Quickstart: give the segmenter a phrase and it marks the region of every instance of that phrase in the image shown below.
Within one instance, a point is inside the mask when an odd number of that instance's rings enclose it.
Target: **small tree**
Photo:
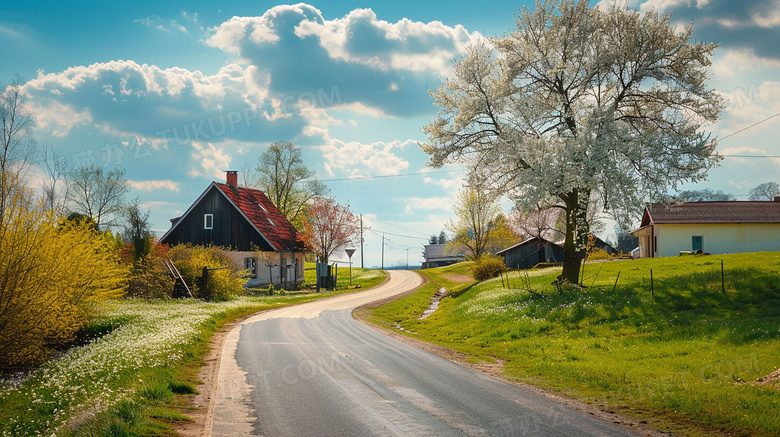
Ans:
[[[125,210],[125,196],[129,189],[129,184],[125,177],[125,171],[116,169],[106,172],[100,167],[93,165],[91,166],[73,168],[68,174],[68,199],[73,210],[92,218],[98,227],[102,229],[117,225],[117,219]]]
[[[123,230],[122,237],[125,242],[132,244],[132,252],[133,260],[137,261],[149,254],[152,247],[153,240],[151,228],[149,221],[149,212],[142,213],[139,205],[140,201],[136,199],[125,207],[126,222]]]
[[[310,204],[306,210],[304,221],[304,239],[307,245],[311,247],[322,263],[328,263],[330,256],[338,250],[352,243],[359,233],[360,225],[359,219],[351,212],[348,205],[340,205],[332,198],[326,198],[316,197]]]
[[[776,182],[767,182],[761,184],[754,188],[749,191],[749,200],[754,201],[768,200],[770,201],[774,200],[774,197],[780,195],[780,185]]]
[[[675,29],[669,16],[650,12],[640,14],[617,7],[607,10],[591,8],[586,0],[538,0],[534,12],[524,8],[517,19],[515,32],[492,39],[492,45],[474,45],[454,67],[454,77],[431,93],[441,113],[425,128],[429,141],[421,147],[431,158],[429,165],[435,167],[454,162],[468,163],[474,172],[482,175],[484,187],[509,195],[523,206],[561,207],[566,217],[562,280],[577,284],[589,232],[587,213],[590,203],[597,202],[622,222],[639,211],[647,198],[653,198],[683,183],[704,180],[707,170],[722,158],[715,153],[716,144],[701,127],[717,120],[723,100],[705,85],[714,44],[692,42],[692,28]]]
[[[465,187],[459,192],[454,209],[457,221],[450,221],[447,226],[454,236],[447,249],[451,251],[459,251],[463,250],[469,253],[472,258],[477,259],[485,252],[488,245],[495,218],[499,215],[500,209],[496,197],[491,193],[471,187]]]

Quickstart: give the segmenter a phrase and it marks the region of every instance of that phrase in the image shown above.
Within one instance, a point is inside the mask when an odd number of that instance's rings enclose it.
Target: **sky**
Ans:
[[[72,165],[94,164],[108,169],[124,169],[131,186],[130,198],[138,198],[159,236],[170,227],[169,219],[181,215],[212,181],[224,181],[224,171],[253,166],[273,141],[289,141],[301,147],[306,166],[328,185],[335,199],[363,217],[365,227],[364,266],[419,265],[427,238],[445,229],[466,172],[458,164],[432,169],[418,144],[427,140],[422,130],[438,113],[428,92],[448,79],[454,63],[471,43],[511,31],[520,6],[534,7],[532,1],[493,1],[478,7],[475,1],[313,2],[288,5],[262,1],[151,1],[116,2],[68,1],[3,2],[0,7],[0,82],[6,82],[20,74],[35,123],[35,140],[52,148]],[[722,190],[746,201],[749,190],[763,182],[780,180],[780,127],[780,0],[629,0],[605,0],[593,6],[606,7],[616,2],[643,13],[652,9],[670,13],[675,26],[693,24],[695,40],[717,42],[709,85],[725,98],[726,106],[718,123],[707,128],[719,140],[718,151],[726,157],[706,181],[681,188]],[[31,185],[42,176],[35,171],[30,173]],[[360,265],[360,251],[353,256],[354,265]]]

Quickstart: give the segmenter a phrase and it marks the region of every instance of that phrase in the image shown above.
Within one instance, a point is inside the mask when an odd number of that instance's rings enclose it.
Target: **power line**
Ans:
[[[779,112],[753,124],[737,131],[723,137],[719,139],[720,141],[725,140],[725,139],[747,130],[752,128],[771,119],[775,117],[780,116],[780,112]]]
[[[728,154],[724,154],[720,156],[731,158],[780,158],[780,155],[738,155]]]
[[[349,177],[345,178],[338,178],[332,179],[320,180],[320,182],[330,182],[341,181],[362,180],[371,179],[390,178],[399,177],[414,176],[434,174],[451,173],[459,172],[463,170],[445,170],[441,171],[437,171],[401,174],[385,175],[358,176]]]
[[[411,229],[405,228],[401,226],[380,220],[375,218],[370,218],[369,220],[377,221],[377,222],[396,227],[404,230],[422,235],[426,235],[425,234]],[[426,239],[428,238],[427,236]]]

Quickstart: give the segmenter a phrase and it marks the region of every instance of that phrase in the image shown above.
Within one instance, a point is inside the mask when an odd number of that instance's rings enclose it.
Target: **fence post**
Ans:
[[[615,290],[619,279],[620,274],[620,270],[617,275],[616,280],[614,284],[612,292],[614,293]]]
[[[654,288],[653,277],[653,273],[652,269],[650,269],[650,273],[651,287],[651,294],[654,298]]]
[[[725,288],[724,269],[724,263],[722,258],[721,261],[721,276],[722,288],[722,292],[725,296]]]
[[[207,267],[203,267],[202,272],[202,277],[201,292],[203,299],[207,301],[211,301],[211,297],[208,288],[208,279],[209,271]]]

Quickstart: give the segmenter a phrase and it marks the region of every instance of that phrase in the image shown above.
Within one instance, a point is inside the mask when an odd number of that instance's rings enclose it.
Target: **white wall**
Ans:
[[[680,251],[690,251],[692,247],[692,236],[702,236],[702,250],[707,253],[716,254],[768,251],[780,251],[780,224],[662,224],[654,226],[654,234],[657,238],[658,250],[657,256],[678,256]]]

